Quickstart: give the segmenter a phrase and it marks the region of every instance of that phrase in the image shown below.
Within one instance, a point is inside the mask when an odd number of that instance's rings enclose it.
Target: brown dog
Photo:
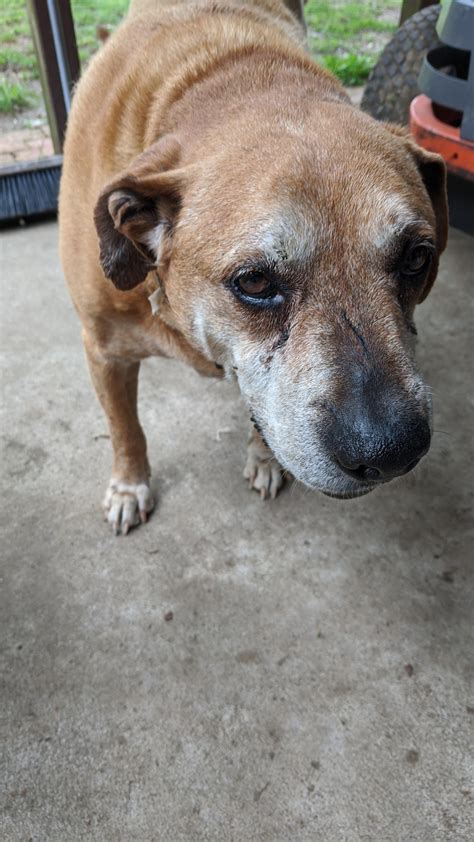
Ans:
[[[414,367],[414,307],[428,295],[448,236],[444,164],[438,156],[421,151],[399,128],[381,125],[352,107],[338,82],[314,63],[305,50],[299,0],[285,6],[280,0],[199,0],[192,2],[134,1],[129,16],[92,61],[76,92],[67,133],[60,203],[61,254],[65,273],[81,322],[92,379],[109,422],[114,454],[113,476],[105,499],[108,519],[116,532],[145,519],[152,506],[145,438],[137,416],[137,384],[140,360],[154,354],[184,359],[204,374],[236,377],[255,422],[245,473],[252,487],[273,497],[281,486],[283,468],[308,485],[335,496],[354,497],[410,470],[429,449],[431,424],[430,395]]]

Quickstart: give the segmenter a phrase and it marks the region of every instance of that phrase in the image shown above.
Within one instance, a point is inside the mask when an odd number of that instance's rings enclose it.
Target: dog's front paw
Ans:
[[[148,515],[154,508],[154,501],[149,487],[146,483],[134,484],[128,484],[112,478],[107,489],[103,505],[105,518],[112,528],[115,535],[121,533],[125,536],[131,528],[142,523],[146,523]]]
[[[266,446],[252,438],[248,447],[247,460],[243,474],[249,483],[249,487],[260,493],[261,498],[265,500],[269,497],[274,500],[284,483],[283,470],[280,465],[271,452]]]

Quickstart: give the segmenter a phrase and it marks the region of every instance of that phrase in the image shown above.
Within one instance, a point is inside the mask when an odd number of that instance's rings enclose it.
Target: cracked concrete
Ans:
[[[465,842],[472,838],[474,791],[469,741],[474,711],[471,541],[472,447],[472,344],[473,240],[454,231],[433,293],[419,311],[419,360],[434,391],[436,431],[431,452],[415,473],[359,501],[332,501],[295,484],[269,505],[248,492],[242,477],[246,434],[245,414],[232,386],[204,380],[175,362],[152,360],[143,365],[140,411],[148,437],[159,505],[148,526],[115,539],[100,518],[100,503],[110,470],[110,451],[104,420],[89,383],[76,320],[58,266],[55,223],[2,232],[3,453],[1,612],[1,839],[10,842],[136,841],[335,842]]]

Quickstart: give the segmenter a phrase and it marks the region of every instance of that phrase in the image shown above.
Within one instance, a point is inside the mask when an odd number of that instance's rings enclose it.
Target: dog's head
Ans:
[[[429,449],[431,430],[430,395],[414,364],[414,307],[426,298],[437,273],[438,259],[446,244],[447,220],[444,161],[418,148],[400,128],[380,125],[346,105],[320,102],[316,119],[302,127],[282,118],[270,125],[250,120],[244,137],[231,130],[214,142],[208,140],[194,160],[180,160],[178,141],[166,141],[140,158],[133,172],[105,189],[95,210],[104,270],[117,285],[127,289],[144,279],[151,264],[160,265],[169,303],[181,330],[203,353],[235,374],[258,428],[280,463],[302,482],[335,496],[354,497],[410,470]]]

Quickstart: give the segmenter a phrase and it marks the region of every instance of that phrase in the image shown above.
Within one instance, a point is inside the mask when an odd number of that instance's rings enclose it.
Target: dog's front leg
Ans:
[[[116,535],[121,531],[125,536],[131,527],[145,522],[154,505],[149,485],[150,470],[147,457],[145,436],[139,422],[137,411],[137,399],[139,362],[106,357],[89,336],[84,334],[84,344],[92,380],[98,397],[108,420],[113,450],[113,471],[104,502],[105,517],[112,527]]]
[[[284,482],[284,471],[256,429],[252,428],[249,438],[247,450],[247,459],[243,474],[249,482],[249,487],[259,492],[262,499],[275,499]]]

